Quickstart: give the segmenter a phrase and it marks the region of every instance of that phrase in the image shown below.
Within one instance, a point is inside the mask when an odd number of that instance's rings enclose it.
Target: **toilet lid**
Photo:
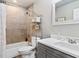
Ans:
[[[18,51],[30,51],[35,48],[31,46],[23,46],[19,48]]]

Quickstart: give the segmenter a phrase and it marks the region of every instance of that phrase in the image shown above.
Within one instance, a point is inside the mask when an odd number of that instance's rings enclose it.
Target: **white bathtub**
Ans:
[[[22,42],[16,43],[13,44],[10,44],[6,46],[6,50],[5,57],[7,58],[11,58],[16,56],[19,55],[18,50],[19,49],[23,47],[24,45],[24,47],[27,46],[28,46],[28,42],[24,42],[26,41]],[[32,45],[35,47],[36,46],[36,37],[32,37]],[[39,38],[37,38],[37,39],[41,39]]]
[[[19,49],[24,46],[28,46],[28,43],[26,42],[18,42],[20,43],[9,44],[6,46],[6,50],[5,57],[7,58],[11,58],[16,56],[19,55],[18,50]]]

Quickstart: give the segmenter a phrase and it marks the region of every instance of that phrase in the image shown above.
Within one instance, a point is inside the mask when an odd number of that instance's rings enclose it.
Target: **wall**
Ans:
[[[51,32],[58,34],[69,36],[74,36],[79,37],[79,33],[78,29],[79,31],[78,25],[79,27],[79,24],[75,24],[71,25],[67,25],[57,26],[53,26],[52,30],[53,28],[53,31]],[[66,5],[59,7],[61,8],[57,8],[57,13],[58,11],[57,15],[56,13],[57,17],[61,17],[66,16],[67,21],[68,20],[72,20],[73,19],[72,15],[73,15],[72,11],[73,13],[73,9],[78,8],[79,8],[79,0],[73,2],[69,4],[66,4]],[[60,13],[61,13],[61,14],[60,15]]]
[[[37,15],[41,15],[42,16],[41,19],[41,32],[43,37],[45,37],[49,35],[51,31],[51,0],[37,0],[39,1],[36,0],[34,5],[33,10]]]
[[[26,10],[23,8],[16,6],[11,6],[7,5],[6,8],[7,15],[6,16],[7,20],[6,21],[7,25],[6,23],[7,27],[7,30],[6,28],[7,35],[6,33],[7,41],[6,39],[7,43],[8,44],[15,43],[23,41],[25,41],[26,37],[27,29],[27,19]]]
[[[31,42],[32,36],[32,24],[33,12],[33,6],[30,6],[27,10],[28,14],[27,15],[28,18],[27,23],[27,37],[29,42]]]
[[[52,21],[51,16],[51,0],[40,0],[36,1],[36,2],[34,6],[34,12],[35,10],[37,14],[39,14],[43,15],[42,22],[42,29],[43,35],[54,34],[59,34],[69,36],[74,36],[79,37],[79,24],[69,25],[65,25],[55,26],[51,25],[51,19]]]

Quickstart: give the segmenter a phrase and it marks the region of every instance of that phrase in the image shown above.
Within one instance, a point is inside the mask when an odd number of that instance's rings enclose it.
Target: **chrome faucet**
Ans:
[[[69,37],[68,42],[72,44],[77,44],[76,40],[72,39],[71,40]]]

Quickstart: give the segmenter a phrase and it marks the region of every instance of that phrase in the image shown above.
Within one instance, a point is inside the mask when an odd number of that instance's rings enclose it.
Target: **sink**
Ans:
[[[53,43],[58,42],[58,40],[53,38],[49,38],[45,39],[39,40],[37,41],[40,42],[47,43],[51,45]]]
[[[68,48],[74,50],[79,51],[79,45],[74,44],[76,45],[72,44],[71,44],[64,42],[57,42],[53,44],[56,44],[54,45],[60,46],[66,48]]]

